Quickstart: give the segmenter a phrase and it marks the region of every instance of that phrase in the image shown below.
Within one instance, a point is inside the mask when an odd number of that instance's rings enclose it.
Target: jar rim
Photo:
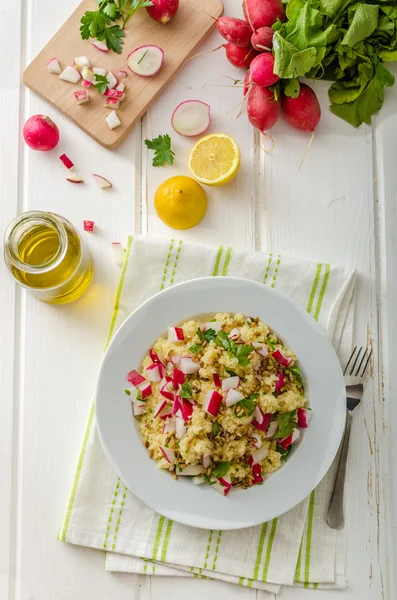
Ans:
[[[13,219],[6,229],[4,237],[4,251],[8,259],[13,266],[26,273],[39,275],[47,272],[59,266],[65,258],[68,248],[68,238],[66,230],[58,214],[47,212],[34,210],[25,212]],[[13,238],[16,234],[19,227],[27,221],[33,219],[44,222],[46,225],[50,225],[58,234],[59,242],[59,248],[52,258],[47,262],[41,265],[31,265],[20,260],[15,250],[15,245],[13,242]]]

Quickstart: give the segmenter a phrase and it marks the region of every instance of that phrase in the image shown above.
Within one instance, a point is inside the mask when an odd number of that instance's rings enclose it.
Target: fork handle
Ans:
[[[336,476],[331,500],[327,517],[327,522],[330,527],[334,529],[341,529],[344,525],[344,493],[346,472],[350,435],[353,416],[352,412],[347,410],[347,417],[345,430],[343,439],[340,459]]]

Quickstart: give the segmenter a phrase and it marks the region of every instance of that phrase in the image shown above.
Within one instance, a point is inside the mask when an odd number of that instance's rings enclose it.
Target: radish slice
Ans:
[[[117,115],[116,111],[114,110],[106,117],[106,121],[110,129],[112,130],[120,126],[121,122]]]
[[[148,380],[152,382],[160,382],[161,378],[160,370],[159,368],[159,364],[153,364],[151,365],[145,369],[145,373]]]
[[[254,346],[256,352],[260,355],[264,357],[265,357],[268,355],[268,351],[267,346],[263,343],[256,342],[252,342],[252,346]]]
[[[190,137],[199,135],[205,132],[208,128],[210,124],[210,106],[203,102],[196,100],[191,100],[180,103],[175,109],[171,119],[171,124],[175,131],[181,135]]]
[[[264,480],[263,476],[262,475],[262,467],[259,463],[255,463],[257,464],[252,465],[252,470],[253,478],[252,485],[255,485],[263,482]]]
[[[71,171],[70,169],[69,174],[67,178],[66,177],[67,181],[74,183],[80,183],[84,182],[84,179],[72,170]]]
[[[155,45],[145,45],[137,48],[128,55],[127,62],[129,69],[135,74],[147,77],[155,75],[160,69],[163,63],[164,57],[164,53],[162,49]]]
[[[133,386],[137,387],[141,384],[146,381],[144,377],[135,370],[133,370],[128,373],[126,380],[132,384]]]
[[[91,86],[91,82],[87,80],[84,80],[83,78],[82,85],[83,87],[88,88]]]
[[[183,329],[179,327],[169,327],[168,330],[168,341],[171,342],[183,341],[184,340],[184,336]]]
[[[303,428],[307,428],[309,424],[311,415],[311,411],[308,410],[304,408],[297,408],[298,427]]]
[[[116,87],[118,83],[118,79],[116,77],[112,72],[108,72],[106,77],[107,77],[108,82],[108,86],[107,86],[110,90]]]
[[[127,71],[123,70],[119,70],[119,76],[122,78],[126,78],[128,74],[127,75]]]
[[[62,72],[59,76],[60,79],[74,84],[78,82],[80,80],[81,76],[78,70],[77,71],[74,67],[68,66],[62,71]]]
[[[280,373],[276,382],[275,387],[275,392],[278,393],[279,393],[282,388],[284,387],[285,383],[285,378],[283,373]]]
[[[95,225],[94,221],[86,220],[84,220],[83,223],[83,227],[85,231],[89,232],[93,232],[94,230],[94,225]]]
[[[193,407],[191,403],[187,399],[183,399],[179,402],[181,402],[182,409],[182,417],[185,423],[191,419],[193,412]]]
[[[206,322],[204,325],[204,330],[208,331],[206,330],[213,329],[217,334],[222,328],[222,324],[223,323],[214,321],[215,322]]]
[[[106,41],[103,41],[95,40],[95,42],[92,42],[92,46],[99,50],[103,52],[107,52],[108,50],[107,44]]]
[[[176,426],[176,432],[175,434],[178,439],[180,439],[186,435],[187,429],[184,423],[184,419],[178,416],[177,415],[175,420]]]
[[[256,432],[252,434],[253,441],[253,445],[257,448],[260,448],[262,445],[262,440],[261,436],[257,433]]]
[[[84,80],[94,83],[95,81],[95,75],[92,70],[88,67],[84,66],[81,71],[81,74]]]
[[[170,358],[170,362],[176,366],[178,366],[180,364],[181,356],[179,355],[172,355]]]
[[[179,396],[175,396],[175,397],[172,409],[172,415],[174,415],[180,418],[182,418],[182,404],[181,404]]]
[[[61,74],[61,68],[59,63],[57,59],[55,58],[51,58],[47,65],[47,69],[49,73],[54,74]]]
[[[80,71],[84,68],[82,67],[90,68],[90,62],[88,58],[89,57],[83,56],[79,57],[75,57],[74,60],[74,66]]]
[[[163,426],[162,431],[163,434],[171,434],[175,433],[176,428],[175,421],[173,418],[170,418],[166,419]]]
[[[256,451],[252,454],[253,461],[253,465],[261,462],[268,456],[269,452],[269,448],[266,446],[262,446],[261,448]]]
[[[154,417],[156,417],[160,415],[160,414],[167,405],[167,401],[164,399],[165,400],[160,400],[156,406],[154,412]]]
[[[165,458],[169,464],[173,464],[175,461],[175,453],[173,449],[168,448],[164,446],[159,446],[160,450]]]
[[[90,96],[87,90],[79,90],[74,92],[73,93],[74,97],[76,101],[79,105],[86,103],[90,100]]]
[[[74,167],[74,165],[73,163],[66,154],[62,154],[59,158],[64,165],[68,170]]]
[[[281,366],[286,367],[289,365],[292,360],[292,358],[284,356],[280,349],[277,349],[277,350],[273,352],[273,356],[275,359]]]
[[[140,416],[145,413],[145,409],[146,407],[144,403],[139,403],[133,402],[132,405],[133,414],[135,417]]]
[[[231,482],[228,478],[224,477],[216,479],[217,483],[216,483],[210,486],[224,496],[227,496],[230,491],[231,487]]]
[[[229,338],[233,340],[238,338],[240,337],[240,333],[239,329],[235,328],[229,333]]]
[[[257,411],[255,411],[255,417],[252,422],[252,424],[260,430],[265,432],[267,429],[271,420],[272,416],[273,415],[269,413],[263,414],[261,410],[257,407],[261,414],[262,421],[259,421]]]
[[[221,379],[217,373],[214,373],[213,376],[213,382],[215,386],[215,387],[220,388],[222,385]]]
[[[271,421],[269,426],[266,432],[266,438],[272,438],[275,434],[278,428],[278,424],[277,420],[273,420],[275,421]]]
[[[300,431],[298,429],[294,429],[293,433],[289,436],[285,438],[281,439],[278,440],[279,444],[285,449],[288,449],[289,446],[299,439],[300,435]]]
[[[179,366],[181,371],[186,375],[196,373],[200,368],[200,363],[198,362],[193,361],[190,357],[182,357]]]
[[[205,395],[202,407],[206,413],[216,417],[221,403],[223,398],[221,394],[214,390],[208,390]]]
[[[229,391],[229,390],[237,388],[239,386],[240,380],[238,376],[231,376],[233,377],[229,377],[222,380],[222,391]]]
[[[154,351],[154,347],[149,350],[149,354],[151,359],[153,363],[158,363],[162,362],[159,357],[159,356],[155,350]],[[99,177],[101,176],[93,175],[95,177]],[[101,179],[103,179],[102,177]]]
[[[204,484],[204,480],[203,477],[199,476],[194,476],[196,477],[192,477],[192,481],[195,485],[199,485]]]
[[[145,382],[140,384],[137,386],[141,392],[142,398],[145,399],[149,397],[152,393],[152,388],[150,384],[150,383],[145,381]]]
[[[93,178],[94,176],[95,181],[100,188],[103,189],[111,188],[112,186],[111,182],[102,176],[98,174],[92,174]]]
[[[211,457],[206,455],[202,455],[201,460],[203,469],[207,470],[211,463]]]
[[[120,107],[120,99],[108,97],[103,105],[107,108],[118,110]]]
[[[177,471],[176,471],[178,476],[189,476],[194,477],[200,475],[202,472],[202,466],[200,465],[188,465],[180,471],[178,467]]]
[[[243,394],[242,394],[234,389],[230,389],[227,394],[225,402],[226,406],[230,407],[232,406],[244,398]]]
[[[125,89],[125,84],[121,82],[121,83],[118,84],[115,89],[116,90],[120,92],[124,93]]]
[[[175,368],[172,375],[172,382],[175,388],[179,387],[177,386],[179,385],[183,385],[185,381],[185,374],[180,370],[176,368]]]
[[[125,253],[124,248],[120,242],[112,242],[112,248],[116,264],[118,267],[122,267],[123,263],[124,263]]]
[[[107,70],[103,68],[93,67],[92,72],[93,70],[94,75],[98,75],[105,76],[107,72]]]

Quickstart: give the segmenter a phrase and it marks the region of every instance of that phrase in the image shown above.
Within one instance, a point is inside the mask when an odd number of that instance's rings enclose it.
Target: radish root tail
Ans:
[[[248,8],[248,5],[247,0],[243,0],[243,4],[244,4],[246,10],[247,18],[249,24],[253,32],[255,32],[255,28],[253,26],[250,16]]]
[[[306,157],[308,153],[314,138],[315,133],[314,130],[313,130],[312,134],[306,149],[299,166],[298,171],[300,170]]]
[[[218,20],[210,14],[205,11],[201,9],[199,9],[193,6],[191,6],[192,9],[198,12],[202,13],[211,18],[215,21]]]
[[[236,118],[241,115],[241,109],[246,99],[246,97],[243,97],[241,101],[232,109],[226,112],[219,115],[218,117],[222,117],[229,114],[234,112],[237,109],[239,109],[239,112]]]
[[[275,144],[274,140],[272,136],[266,132],[260,132],[263,136],[269,140],[270,144],[270,148],[267,148],[262,145],[261,140],[259,142],[260,147],[262,151],[268,154],[270,154],[274,149]]]
[[[190,57],[186,60],[184,64],[188,63],[190,61],[195,58],[200,56],[203,55],[214,52],[224,47],[224,44],[223,44],[218,47],[214,49],[201,52],[194,55]]]

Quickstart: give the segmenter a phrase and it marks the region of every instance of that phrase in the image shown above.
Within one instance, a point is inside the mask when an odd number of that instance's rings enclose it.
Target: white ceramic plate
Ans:
[[[113,339],[104,357],[100,372],[96,396],[96,415],[99,433],[106,455],[116,472],[135,496],[155,511],[171,519],[190,526],[212,529],[236,529],[256,525],[283,514],[304,499],[325,475],[337,451],[343,431],[345,419],[345,398],[344,383],[338,359],[328,338],[312,317],[287,297],[264,285],[244,279],[221,277],[210,277],[190,281],[174,286],[154,296],[142,305],[126,320]],[[245,315],[257,316],[279,335],[287,347],[296,352],[305,382],[305,390],[312,412],[310,425],[282,468],[267,477],[264,484],[244,490],[233,490],[226,498],[206,485],[196,486],[186,477],[174,480],[169,473],[158,469],[141,442],[132,414],[130,401],[124,392],[127,372],[139,366],[145,354],[155,341],[167,328],[201,314],[218,312],[239,312]]]

